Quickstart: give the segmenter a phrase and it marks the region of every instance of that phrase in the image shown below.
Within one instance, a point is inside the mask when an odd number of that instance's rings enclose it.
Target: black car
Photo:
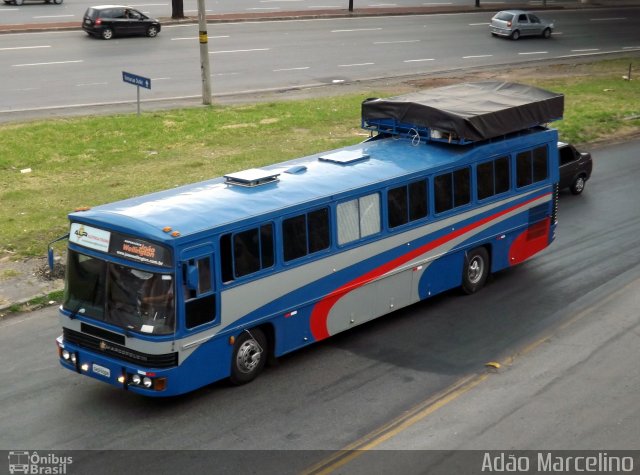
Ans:
[[[86,11],[83,19],[82,28],[90,35],[102,38],[109,41],[113,36],[136,35],[145,35],[149,37],[155,37],[161,31],[161,26],[158,20],[148,17],[139,11],[127,6],[115,5],[104,5],[100,6],[89,7]]]
[[[580,152],[572,145],[562,142],[558,142],[560,168],[559,188],[563,189],[567,188],[575,195],[581,194],[584,189],[587,181],[591,176],[593,164],[591,154],[586,152]]]

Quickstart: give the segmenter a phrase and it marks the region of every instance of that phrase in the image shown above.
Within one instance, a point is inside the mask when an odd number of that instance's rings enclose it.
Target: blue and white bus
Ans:
[[[481,289],[489,274],[520,263],[547,247],[555,237],[558,173],[557,132],[543,124],[562,116],[563,96],[512,83],[472,83],[414,95],[363,102],[363,128],[373,131],[370,139],[359,144],[282,163],[71,213],[64,300],[59,310],[63,334],[57,339],[61,366],[123,389],[154,397],[182,394],[226,377],[236,384],[250,382],[270,360],[444,291],[460,286],[469,294]],[[464,107],[456,112],[442,98]]]

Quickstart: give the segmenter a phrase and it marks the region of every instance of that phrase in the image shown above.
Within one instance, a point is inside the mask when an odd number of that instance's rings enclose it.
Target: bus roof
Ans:
[[[98,206],[86,211],[71,213],[68,219],[108,229],[118,229],[163,242],[174,241],[162,228],[170,227],[182,236],[192,235],[215,227],[228,225],[256,216],[263,216],[317,200],[330,199],[355,190],[396,178],[406,177],[414,174],[442,170],[462,162],[478,153],[489,157],[487,148],[475,146],[459,146],[436,143],[427,143],[389,137],[369,141],[328,152],[324,152],[250,171],[248,175],[252,179],[257,171],[277,180],[256,186],[241,186],[229,183],[222,177]],[[531,135],[535,131],[524,131],[518,137],[501,141],[508,148],[507,142],[522,141],[524,135]]]

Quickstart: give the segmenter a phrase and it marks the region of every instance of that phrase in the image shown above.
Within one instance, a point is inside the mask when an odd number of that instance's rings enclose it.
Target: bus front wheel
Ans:
[[[462,287],[465,293],[472,294],[480,290],[484,285],[488,277],[489,271],[489,255],[485,247],[479,247],[467,253],[465,257],[462,279]]]
[[[236,339],[232,355],[230,380],[234,384],[238,385],[245,384],[255,379],[265,366],[268,354],[267,341],[263,332],[258,328],[248,330],[244,330]]]

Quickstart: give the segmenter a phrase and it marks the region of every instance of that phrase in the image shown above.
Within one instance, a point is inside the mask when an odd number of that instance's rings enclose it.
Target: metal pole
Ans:
[[[349,12],[353,12],[353,0],[349,0],[349,4],[348,8]]]
[[[136,86],[137,92],[137,115],[140,116],[140,86]]]
[[[201,74],[202,84],[202,99],[204,105],[211,105],[211,79],[209,58],[208,45],[208,38],[205,8],[205,4],[204,0],[197,0],[198,12],[199,37],[200,49]]]

